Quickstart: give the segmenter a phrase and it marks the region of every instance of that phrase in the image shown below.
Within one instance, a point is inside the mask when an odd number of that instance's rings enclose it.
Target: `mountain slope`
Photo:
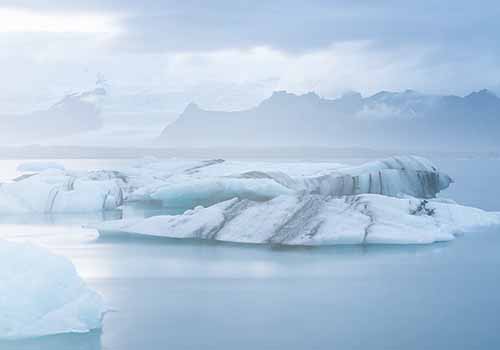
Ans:
[[[160,135],[158,142],[164,145],[180,147],[242,146],[293,146],[374,147],[405,148],[486,149],[496,148],[500,143],[497,136],[500,129],[500,99],[488,90],[474,92],[464,97],[421,94],[410,89],[403,92],[381,92],[369,97],[363,98],[359,93],[349,93],[336,100],[323,99],[314,93],[298,95],[288,93],[283,91],[277,92],[254,108],[236,112],[206,111],[191,103],[175,122],[167,126]]]
[[[95,130],[101,127],[102,123],[100,115],[99,102],[106,94],[106,90],[100,87],[92,90],[79,93],[70,94],[66,96],[60,101],[45,110],[41,110],[22,114],[0,114],[0,143],[4,144],[13,143],[37,142],[48,138],[71,135],[90,130]]]

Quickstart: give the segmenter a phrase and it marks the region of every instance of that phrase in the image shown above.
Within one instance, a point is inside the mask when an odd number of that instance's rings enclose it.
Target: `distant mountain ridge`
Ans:
[[[106,95],[106,90],[102,87],[97,87],[91,90],[67,95],[47,109],[36,111],[30,113],[8,114],[0,114],[0,144],[36,142],[54,137],[66,136],[92,130],[98,130],[102,125],[102,120],[100,116],[100,102]]]
[[[492,92],[488,90],[473,92],[465,96],[423,94],[412,90],[408,90],[401,92],[393,92],[383,91],[368,97],[355,92],[348,93],[337,99],[325,99],[312,92],[301,95],[278,91],[255,107],[250,109],[236,112],[208,111],[202,109],[192,102],[176,121],[165,127],[157,141],[162,145],[176,147],[261,146],[311,146],[397,148],[429,149],[439,147],[449,150],[480,149],[496,149],[500,144],[500,99]]]

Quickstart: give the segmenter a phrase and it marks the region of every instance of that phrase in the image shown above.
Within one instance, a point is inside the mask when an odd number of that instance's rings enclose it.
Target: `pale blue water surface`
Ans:
[[[309,248],[278,248],[164,239],[141,239],[126,237],[100,239],[93,230],[81,228],[81,224],[120,217],[120,213],[89,215],[67,217],[23,216],[0,217],[0,237],[39,243],[71,259],[86,282],[102,294],[113,311],[105,316],[103,329],[89,334],[54,336],[20,341],[0,342],[1,350],[40,349],[55,350],[96,349],[288,349],[499,349],[500,343],[500,228],[468,233],[451,242],[422,246],[368,246]],[[442,195],[466,204],[500,212],[500,160],[482,160],[434,159],[440,168],[454,177],[456,183]],[[67,168],[112,166],[113,161],[63,160]],[[15,174],[16,161],[0,161],[0,177]],[[131,208],[125,215],[149,215],[142,210]]]

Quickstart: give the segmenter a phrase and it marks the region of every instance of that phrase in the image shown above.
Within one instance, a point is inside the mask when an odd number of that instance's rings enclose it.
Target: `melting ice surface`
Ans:
[[[94,332],[82,337],[61,336],[24,342],[0,343],[0,349],[66,349],[78,346],[84,349],[118,348],[122,349],[175,347],[261,348],[272,342],[283,348],[395,349],[490,348],[500,343],[495,329],[500,290],[496,276],[498,233],[476,233],[471,216],[481,224],[495,219],[495,214],[459,206],[448,200],[427,198],[426,205],[421,198],[363,193],[348,197],[361,201],[374,201],[382,219],[380,229],[393,228],[385,222],[387,205],[379,201],[388,201],[395,217],[414,220],[402,226],[401,233],[413,224],[425,224],[427,229],[436,229],[432,221],[439,219],[442,228],[454,224],[454,229],[475,232],[449,245],[437,244],[426,247],[354,247],[279,249],[177,242],[163,239],[145,239],[103,235],[99,239],[93,230],[79,228],[80,224],[99,221],[98,216],[113,216],[115,211],[102,214],[102,205],[95,205],[99,213],[68,212],[64,214],[23,212],[18,215],[24,219],[51,216],[51,222],[36,221],[37,225],[10,225],[17,213],[2,214],[1,237],[11,240],[31,240],[70,258],[89,285],[103,295],[117,312],[106,316],[102,337]],[[117,222],[146,223],[149,219],[129,219],[126,214],[134,206],[151,206],[165,217],[168,203],[156,198],[156,193],[168,193],[169,186],[186,184],[185,179],[197,180],[254,179],[263,177],[269,180],[269,173],[281,173],[275,182],[288,189],[269,198],[246,197],[209,203],[203,208],[189,209],[185,215],[169,215],[178,219],[233,202],[250,203],[249,209],[275,201],[291,202],[308,197],[318,198],[329,207],[329,201],[342,202],[343,195],[326,196],[299,188],[301,178],[315,178],[330,174],[346,167],[331,163],[301,164],[242,162],[147,161],[116,169],[126,176],[126,186],[113,177],[111,182],[118,185],[123,194],[125,220]],[[485,183],[478,174],[469,176],[474,180],[462,182],[459,175],[452,197],[464,202],[498,211],[493,193],[499,190],[490,164],[485,165],[481,173],[488,179],[489,189],[480,186]],[[90,177],[87,171],[75,176],[85,181],[109,181],[111,176]],[[435,210],[434,215],[427,215],[427,210]],[[474,167],[462,166],[460,172]],[[254,220],[246,223],[255,224],[263,220]],[[297,187],[282,184],[298,183]],[[487,346],[481,346],[481,341],[487,341]],[[63,186],[61,191],[72,191]]]

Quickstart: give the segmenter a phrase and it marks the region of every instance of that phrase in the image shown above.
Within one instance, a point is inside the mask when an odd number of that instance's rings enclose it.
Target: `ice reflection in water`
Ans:
[[[91,331],[93,332],[82,334],[65,334],[29,339],[10,341],[0,341],[0,349],[5,350],[86,350],[102,350],[101,339],[101,331]]]

